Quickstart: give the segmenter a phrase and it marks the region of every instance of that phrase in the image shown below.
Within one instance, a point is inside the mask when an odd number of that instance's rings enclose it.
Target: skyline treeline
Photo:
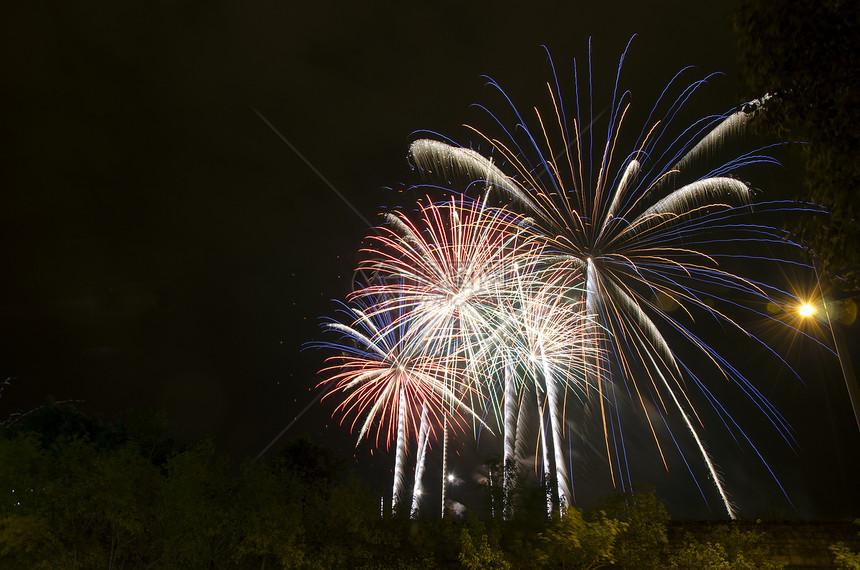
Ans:
[[[380,509],[378,496],[346,469],[331,450],[302,436],[287,443],[265,461],[236,463],[218,451],[211,437],[188,446],[169,439],[165,415],[149,411],[127,411],[108,421],[50,400],[38,410],[0,427],[0,568],[334,568],[594,568],[610,565],[629,568],[698,568],[703,561],[731,568],[781,568],[781,563],[773,562],[765,534],[731,525],[716,525],[712,537],[687,537],[676,545],[667,540],[668,511],[652,490],[641,486],[632,494],[608,497],[588,513],[571,507],[563,518],[548,519],[545,512],[546,489],[527,481],[516,490],[516,508],[506,521],[499,515],[497,489],[476,490],[476,503],[465,517],[409,519],[406,513],[392,515]]]

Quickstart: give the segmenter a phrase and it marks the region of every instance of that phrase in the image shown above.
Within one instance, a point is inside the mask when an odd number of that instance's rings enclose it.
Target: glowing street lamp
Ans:
[[[814,315],[816,311],[815,306],[809,303],[803,303],[799,308],[799,312],[800,316],[805,318],[810,317]]]

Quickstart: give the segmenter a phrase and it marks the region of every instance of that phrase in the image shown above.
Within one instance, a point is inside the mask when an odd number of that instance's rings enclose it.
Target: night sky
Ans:
[[[363,3],[221,2],[120,2],[96,0],[79,4],[35,1],[4,6],[0,20],[3,86],[0,252],[4,274],[0,286],[0,374],[13,382],[0,397],[0,418],[38,406],[49,394],[91,412],[111,413],[137,406],[165,410],[180,440],[191,441],[213,433],[221,448],[239,457],[255,455],[312,400],[323,355],[301,347],[319,336],[319,322],[350,289],[360,241],[385,208],[403,199],[396,191],[412,176],[405,156],[416,131],[426,129],[468,140],[462,125],[476,117],[471,104],[488,100],[481,74],[495,78],[525,107],[546,102],[542,89],[550,74],[542,44],[548,45],[562,77],[572,77],[572,58],[584,59],[591,35],[597,77],[611,78],[629,36],[638,34],[625,66],[624,83],[647,106],[679,68],[694,64],[701,74],[722,71],[696,103],[700,115],[724,111],[741,102],[730,21],[733,2],[599,2],[561,8],[545,2],[395,3],[385,8]],[[835,358],[800,344],[797,365],[805,384],[778,370],[763,370],[756,378],[793,425],[801,448],[797,454],[767,434],[761,445],[797,508],[792,510],[754,456],[730,442],[710,443],[743,514],[790,516],[856,516],[860,511],[860,442]],[[392,461],[364,445],[355,453],[353,436],[330,419],[333,403],[314,404],[284,438],[306,433],[331,446],[386,486]],[[678,516],[720,516],[719,503],[703,504],[684,469],[666,473],[655,465],[652,475]],[[360,212],[360,217],[259,118],[256,109]],[[843,331],[856,347],[856,326]],[[756,358],[730,345],[741,361]],[[650,450],[642,461],[657,462]]]

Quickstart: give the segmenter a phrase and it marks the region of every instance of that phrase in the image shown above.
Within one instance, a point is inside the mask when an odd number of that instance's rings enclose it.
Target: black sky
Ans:
[[[36,1],[3,7],[0,26],[4,94],[0,257],[4,274],[0,288],[0,375],[14,379],[0,401],[1,416],[35,407],[47,397],[81,400],[84,410],[107,413],[132,407],[165,409],[180,438],[191,440],[214,433],[223,448],[239,456],[256,454],[308,402],[322,356],[299,348],[318,335],[318,321],[349,288],[359,242],[369,229],[255,114],[257,108],[369,220],[397,199],[389,189],[408,178],[406,151],[415,131],[426,128],[462,138],[461,124],[474,116],[468,105],[487,100],[481,74],[494,77],[525,105],[545,102],[541,90],[549,74],[541,44],[547,44],[562,74],[570,77],[572,57],[584,58],[589,35],[593,38],[595,68],[612,74],[629,36],[638,34],[625,69],[625,85],[646,105],[682,65],[726,74],[708,87],[701,113],[721,112],[740,102],[730,18],[733,2],[649,2],[545,3],[453,2],[404,4],[253,2],[112,2],[99,0],[78,4]],[[840,389],[841,378],[831,362],[824,367],[829,392],[781,376],[778,391],[802,443],[799,456],[778,448],[776,462],[802,515],[841,516],[858,512],[858,438]],[[722,467],[738,484],[739,502],[755,503],[757,509],[786,509],[762,477],[744,472],[749,459]],[[315,406],[292,430],[322,439],[349,454],[354,438],[329,420],[330,406]],[[699,504],[685,512],[702,516]],[[377,458],[383,475],[391,467]]]

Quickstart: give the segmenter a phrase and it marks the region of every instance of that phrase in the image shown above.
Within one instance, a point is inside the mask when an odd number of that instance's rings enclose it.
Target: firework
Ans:
[[[591,103],[580,96],[578,76],[574,65],[575,111],[567,112],[558,80],[547,84],[553,112],[546,116],[536,109],[534,120],[527,122],[496,82],[488,83],[505,97],[516,124],[511,126],[487,111],[502,135],[495,137],[472,128],[493,150],[496,162],[472,150],[424,139],[412,143],[411,154],[415,166],[447,178],[459,178],[493,196],[500,197],[534,221],[522,230],[541,244],[539,270],[532,279],[571,287],[566,296],[581,304],[585,329],[578,349],[568,344],[563,350],[582,350],[587,359],[582,386],[593,388],[600,407],[606,453],[613,482],[620,476],[622,486],[630,483],[625,458],[613,453],[620,433],[620,419],[607,404],[622,385],[641,408],[664,465],[666,461],[655,423],[673,408],[691,434],[730,517],[736,516],[721,478],[697,430],[701,422],[688,393],[691,385],[700,389],[724,423],[754,446],[679,354],[674,337],[687,349],[692,347],[727,380],[740,387],[764,413],[787,442],[791,437],[785,421],[754,385],[700,338],[689,323],[706,320],[736,329],[766,348],[766,344],[744,329],[734,315],[742,311],[761,315],[747,300],[763,303],[782,292],[772,284],[759,282],[726,269],[738,259],[762,260],[747,252],[752,244],[791,247],[783,233],[750,219],[752,192],[748,185],[729,174],[749,164],[775,161],[759,149],[713,165],[714,157],[722,144],[740,137],[758,101],[730,114],[705,118],[673,135],[673,121],[692,95],[708,78],[693,83],[672,100],[665,89],[627,155],[619,150],[630,105],[629,93],[618,94],[621,68],[619,64],[604,139],[596,138]],[[559,396],[552,391],[554,373],[548,369],[537,372],[545,379],[551,412],[559,413]],[[595,344],[605,344],[609,358],[606,362]],[[664,306],[679,306],[680,317],[672,315]],[[606,332],[607,341],[596,340],[598,329]],[[552,421],[554,439],[558,440],[557,419]],[[724,308],[706,301],[717,296]],[[556,469],[564,461],[556,449]]]
[[[412,350],[449,363],[448,373],[466,379],[471,390],[469,404],[473,409],[484,408],[487,401],[497,401],[495,393],[483,379],[488,377],[484,364],[489,345],[496,346],[494,331],[506,302],[518,293],[513,275],[519,271],[519,261],[535,259],[535,244],[521,238],[520,219],[504,210],[489,208],[486,204],[461,197],[440,204],[429,203],[421,206],[415,221],[405,214],[398,212],[387,216],[388,225],[378,229],[378,234],[368,238],[371,245],[363,251],[365,258],[359,268],[378,277],[376,282],[353,293],[355,299],[376,299],[373,311],[384,312],[396,311],[401,317],[393,324],[410,332],[402,341]],[[444,510],[447,460],[447,422],[442,416],[443,447],[442,499]],[[452,386],[449,393],[457,392]]]
[[[352,416],[351,431],[361,422],[357,440],[373,436],[377,447],[383,440],[388,448],[393,440],[396,446],[395,472],[392,496],[392,511],[397,509],[403,490],[407,441],[418,434],[426,445],[427,436],[425,424],[449,422],[458,427],[464,426],[464,418],[475,414],[461,398],[472,390],[461,381],[450,358],[438,359],[421,350],[416,343],[407,342],[406,322],[398,319],[399,313],[367,308],[386,304],[381,298],[364,298],[355,301],[343,311],[349,318],[349,325],[334,321],[326,323],[325,328],[342,336],[338,342],[319,343],[320,347],[338,352],[326,360],[327,366],[319,373],[327,378],[319,384],[331,387],[326,397],[338,394],[343,398],[334,412],[346,418]],[[417,426],[420,417],[422,427]]]
[[[516,453],[516,449],[525,449],[522,439],[524,433],[522,417],[523,409],[531,399],[527,392],[533,392],[538,411],[542,459],[545,477],[551,483],[559,506],[571,505],[574,497],[571,477],[563,451],[564,425],[567,412],[577,413],[588,392],[586,373],[587,365],[601,359],[598,350],[598,330],[591,326],[584,314],[582,304],[575,296],[576,289],[544,272],[536,273],[534,267],[513,275],[516,296],[503,301],[504,310],[498,312],[493,335],[486,344],[489,354],[479,359],[486,377],[484,385],[492,386],[494,378],[503,371],[504,384],[496,390],[505,393],[501,412],[505,423],[504,458],[507,477],[512,469],[517,469],[521,453]],[[543,429],[545,416],[549,417],[549,434]],[[539,254],[530,260],[533,265],[541,258]],[[568,401],[568,394],[574,394],[573,402]],[[551,501],[547,509],[552,510]]]

